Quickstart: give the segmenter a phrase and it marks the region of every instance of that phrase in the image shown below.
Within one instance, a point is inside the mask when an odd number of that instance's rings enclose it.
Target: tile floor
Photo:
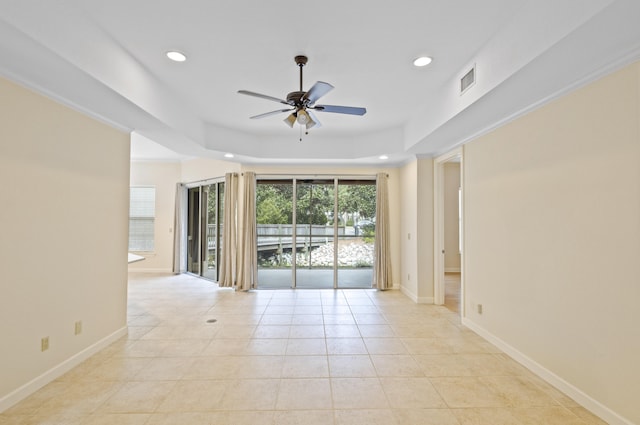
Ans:
[[[238,292],[217,289],[215,285],[189,276],[165,276],[131,275],[129,293],[129,336],[120,340],[0,415],[0,424],[144,425],[267,425],[272,424],[337,425],[359,424],[410,425],[522,425],[526,424],[569,425],[604,423],[460,324],[459,316],[445,307],[415,304],[398,291],[377,292],[370,290],[293,290]]]
[[[461,274],[453,272],[451,273],[445,273],[445,297],[444,306],[453,312],[460,313],[461,309],[460,307],[461,299]]]

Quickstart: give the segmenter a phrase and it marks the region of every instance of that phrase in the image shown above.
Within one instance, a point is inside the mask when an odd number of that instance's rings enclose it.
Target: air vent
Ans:
[[[475,65],[461,78],[460,83],[460,93],[462,94],[468,90],[469,88],[475,84]]]

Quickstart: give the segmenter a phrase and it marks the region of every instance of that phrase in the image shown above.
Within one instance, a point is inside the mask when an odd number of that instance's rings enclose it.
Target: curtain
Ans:
[[[388,177],[386,173],[378,173],[376,181],[376,234],[374,246],[374,269],[373,286],[380,290],[385,290],[392,287],[392,279],[390,255],[389,216],[388,181]]]
[[[222,232],[222,243],[220,271],[218,283],[220,287],[231,287],[235,286],[236,276],[237,233],[236,235],[238,179],[237,173],[225,173],[224,206]]]
[[[242,220],[243,226],[242,225],[243,233],[241,240],[240,257],[238,275],[238,289],[245,290],[249,290],[256,287],[257,279],[257,237],[256,214],[256,180],[254,172],[244,172],[244,204]]]
[[[187,197],[187,189],[185,185],[181,183],[177,183],[176,187],[175,202],[174,225],[174,241],[173,264],[173,273],[178,274],[186,272],[186,264],[187,260],[186,255],[186,228],[187,206],[188,202]]]

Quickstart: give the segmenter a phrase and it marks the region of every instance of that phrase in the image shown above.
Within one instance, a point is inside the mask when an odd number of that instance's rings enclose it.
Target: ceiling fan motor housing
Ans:
[[[302,97],[307,92],[303,91],[295,91],[288,94],[286,99],[288,103],[299,108],[303,106]]]
[[[295,63],[299,66],[303,66],[307,64],[308,60],[307,56],[301,55],[300,56],[296,56],[294,60],[295,60]]]

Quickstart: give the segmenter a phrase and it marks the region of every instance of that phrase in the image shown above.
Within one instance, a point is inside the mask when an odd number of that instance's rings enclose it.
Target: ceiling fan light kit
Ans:
[[[288,93],[285,100],[275,97],[245,90],[239,90],[238,93],[273,101],[283,104],[288,105],[290,109],[281,109],[253,116],[249,119],[258,119],[277,114],[287,112],[292,113],[283,120],[291,129],[296,122],[308,130],[315,126],[321,126],[320,122],[315,116],[312,111],[335,113],[353,115],[364,115],[366,112],[366,108],[331,105],[316,105],[315,102],[334,88],[331,84],[322,81],[318,81],[307,91],[303,91],[303,68],[307,63],[309,59],[305,56],[301,55],[294,58],[295,62],[299,67],[300,71],[300,85],[299,90]]]

